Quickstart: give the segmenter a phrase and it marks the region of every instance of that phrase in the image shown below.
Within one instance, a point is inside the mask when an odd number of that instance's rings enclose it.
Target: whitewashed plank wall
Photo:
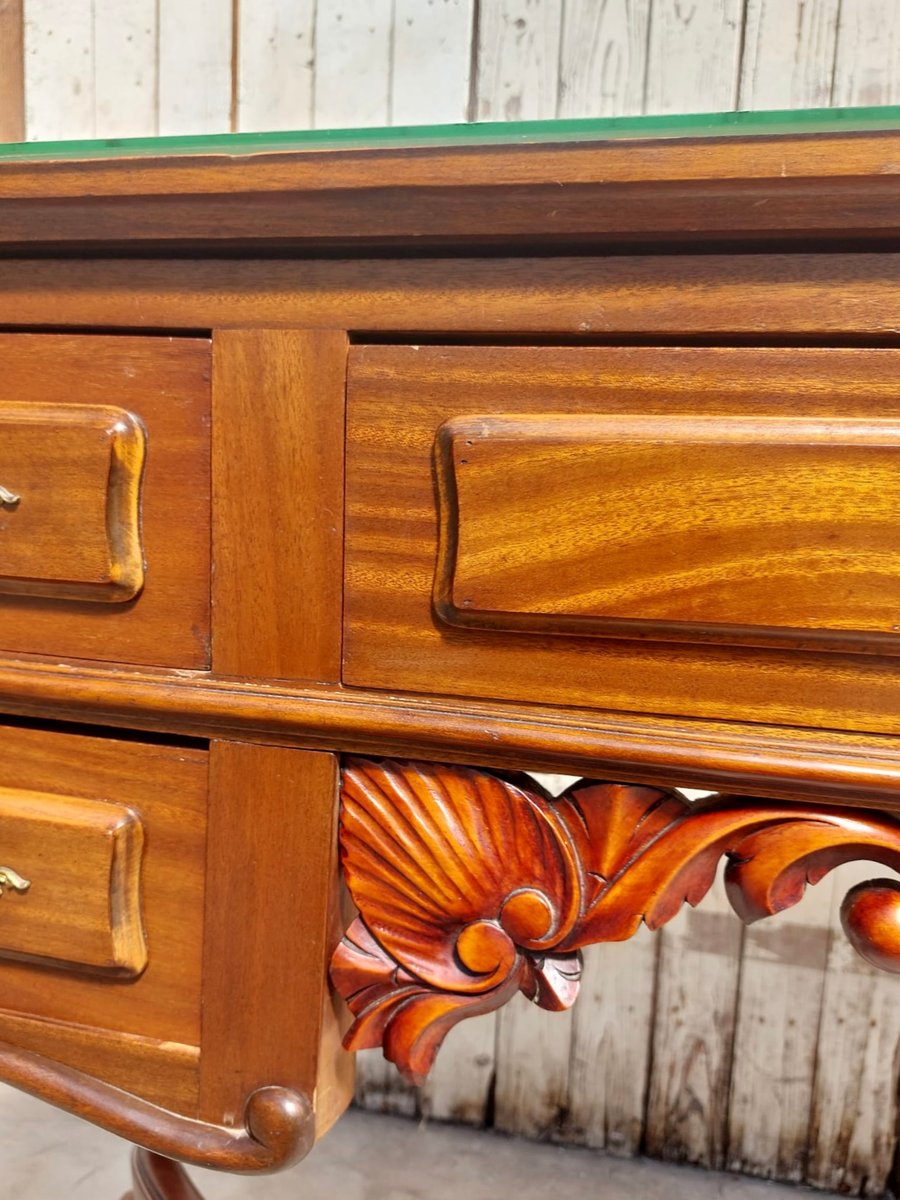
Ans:
[[[900,102],[900,2],[893,0],[25,0],[27,137],[46,139],[569,117]],[[845,867],[784,917],[745,932],[731,915],[720,885],[700,910],[684,912],[662,933],[588,951],[580,1003],[570,1015],[546,1015],[523,1002],[455,1029],[426,1088],[417,1095],[375,1051],[360,1056],[358,1100],[369,1107],[480,1124],[626,1154],[641,1152],[870,1196],[882,1194],[895,1157],[900,1046],[900,981],[868,969],[849,950],[839,929],[836,904],[860,871]]]

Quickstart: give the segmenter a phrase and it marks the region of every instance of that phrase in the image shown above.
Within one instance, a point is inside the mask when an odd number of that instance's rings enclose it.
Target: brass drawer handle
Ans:
[[[8,489],[0,485],[0,502],[4,505],[13,506],[18,504],[21,498],[20,496],[12,492]]]
[[[31,885],[29,880],[26,880],[10,867],[0,866],[0,896],[2,896],[4,887],[10,888],[20,892],[24,892],[28,890]]]

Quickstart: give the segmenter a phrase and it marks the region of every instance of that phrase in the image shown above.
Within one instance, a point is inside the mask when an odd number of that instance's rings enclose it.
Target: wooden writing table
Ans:
[[[574,1002],[581,946],[664,924],[685,902],[700,903],[722,857],[737,914],[750,921],[787,907],[836,863],[858,858],[900,867],[900,554],[895,533],[900,502],[900,111],[749,116],[7,148],[0,158],[0,704],[0,1077],[136,1142],[135,1198],[194,1195],[173,1159],[242,1172],[273,1170],[301,1158],[350,1099],[353,1048],[380,1044],[411,1080],[422,1080],[448,1027],[521,991],[551,1011]],[[900,963],[899,885],[882,879],[853,889],[843,907],[846,932],[864,956],[891,970]],[[585,780],[554,801],[522,769],[581,773]],[[356,911],[341,919],[338,816],[343,875]],[[676,785],[718,793],[691,807]]]

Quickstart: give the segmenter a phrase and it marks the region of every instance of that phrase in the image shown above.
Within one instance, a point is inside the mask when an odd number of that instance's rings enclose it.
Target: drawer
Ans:
[[[203,742],[170,744],[23,725],[0,726],[0,1037],[124,1086],[144,1091],[163,1104],[174,1095],[193,1095],[200,1035],[201,979],[209,754]]]
[[[139,976],[148,962],[140,899],[140,878],[143,861],[144,823],[135,810],[120,804],[0,786],[0,896],[7,900],[0,911],[0,958],[31,960],[131,978]]]
[[[203,339],[27,335],[0,335],[3,381],[0,410],[0,650],[188,668],[208,666],[210,549],[210,343]]]
[[[374,687],[695,715],[895,729],[900,708],[900,555],[895,532],[900,506],[900,353],[891,349],[698,347],[496,348],[492,347],[356,347],[350,359],[348,409],[345,683]]]

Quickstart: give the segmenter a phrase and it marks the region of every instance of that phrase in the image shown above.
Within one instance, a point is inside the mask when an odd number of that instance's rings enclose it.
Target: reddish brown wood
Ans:
[[[535,770],[591,773],[602,760],[615,778],[709,788],[752,788],[785,799],[821,798],[850,805],[875,804],[897,807],[900,784],[900,748],[894,738],[861,733],[756,726],[748,723],[625,714],[564,707],[451,699],[330,686],[270,686],[191,673],[116,673],[86,665],[0,659],[0,699],[6,711],[33,717],[63,716],[74,721],[102,720],[105,724],[220,737],[235,736],[264,743],[365,754],[390,754],[506,768],[526,762]],[[882,724],[895,724],[894,714],[885,714]]]
[[[888,655],[896,645],[892,522],[896,484],[892,429],[900,429],[900,353],[892,349],[667,346],[539,347],[372,345],[352,348],[348,376],[347,514],[344,681],[355,686],[621,710],[898,732],[900,676]],[[439,487],[434,484],[434,453],[439,459]]]
[[[684,903],[697,905],[711,886],[720,858],[727,858],[726,883],[735,912],[747,923],[785,910],[800,900],[806,887],[843,862],[866,858],[900,870],[900,822],[873,812],[848,813],[827,806],[778,804],[751,798],[722,796],[691,805],[674,791],[582,780],[553,801],[533,780],[428,764],[349,760],[342,775],[341,852],[345,878],[359,914],[332,960],[332,979],[357,1018],[344,1043],[352,1050],[382,1045],[386,1056],[414,1083],[423,1083],[446,1032],[460,1019],[499,1007],[518,990],[549,1011],[570,1007],[577,995],[581,948],[594,942],[626,940],[642,923],[656,930],[674,917]],[[900,940],[897,931],[900,885],[863,884],[848,897],[844,916],[852,941],[868,959],[900,972]]]
[[[24,35],[24,0],[0,0],[0,142],[12,142],[23,141],[25,137]]]
[[[271,1171],[301,1159],[314,1142],[314,1120],[310,1099],[290,1088],[267,1086],[252,1092],[229,1126],[191,1118],[97,1080],[90,1072],[82,1072],[6,1043],[0,1043],[0,1070],[5,1081],[156,1153],[164,1152],[194,1165],[238,1172]]]
[[[536,241],[593,246],[669,242],[695,244],[727,239],[800,241],[854,236],[873,240],[897,237],[900,137],[888,132],[706,138],[672,138],[535,145],[308,149],[297,152],[210,155],[79,160],[64,162],[6,161],[0,186],[1,245],[92,248],[139,243],[176,248],[318,247],[339,244],[351,254],[372,245],[529,247]]]
[[[214,500],[213,551],[217,568],[213,583],[213,666],[219,674],[331,681],[340,679],[344,432],[344,403],[347,339],[343,332],[219,331],[214,336],[213,439],[215,491]]]
[[[124,805],[45,792],[0,786],[0,880],[10,867],[21,879],[0,887],[0,957],[37,962],[124,979],[136,979],[148,965],[148,951],[140,900],[145,828],[135,811]]]
[[[434,449],[441,518],[432,607],[443,622],[460,629],[750,646],[900,654],[896,615],[900,602],[900,557],[895,546],[895,515],[899,503],[900,420],[820,416],[736,411],[722,416],[707,416],[702,384],[697,386],[697,412],[648,416],[638,400],[633,412],[460,417],[438,428]],[[603,354],[596,357],[598,375],[605,373]],[[722,387],[729,385],[727,368],[721,369]],[[689,359],[683,370],[695,377]]]
[[[179,1165],[171,1160],[139,1148],[133,1153],[132,1162],[133,1191],[125,1195],[121,1200],[202,1200],[200,1194]]]
[[[181,261],[177,259],[9,260],[0,261],[0,323],[16,328],[53,321],[125,329],[260,329],[380,331],[416,337],[421,334],[468,334],[479,341],[511,335],[563,335],[580,341],[639,335],[695,337],[711,334],[726,338],[839,337],[863,334],[892,339],[900,318],[900,254],[763,253],[748,255],[618,255],[606,257],[553,257],[374,259],[361,264],[338,259]]]
[[[330,1101],[318,1117],[323,1130],[350,1101],[352,1086],[347,1062],[331,1064],[335,1074],[318,1076],[326,984],[324,965],[333,947],[330,937],[336,888],[337,761],[332,755],[230,742],[214,742],[210,751],[210,800],[205,911],[199,1113],[207,1121],[229,1124],[239,1117],[248,1096],[258,1089],[278,1083],[314,1097],[318,1086]]]
[[[48,821],[58,806],[59,831],[23,842],[21,832],[9,827],[24,852],[36,856],[23,874],[33,873],[32,891],[20,898],[40,903],[32,936],[37,944],[44,929],[47,950],[69,959],[67,968],[51,970],[24,962],[0,961],[0,992],[3,998],[0,1036],[23,1035],[26,1045],[80,1068],[90,1068],[99,1078],[123,1088],[141,1080],[145,1096],[174,1108],[176,1095],[190,1113],[196,1107],[196,1049],[200,1043],[200,970],[208,769],[208,753],[201,745],[159,744],[141,739],[121,739],[96,730],[77,733],[4,724],[0,729],[0,775],[6,826],[17,799],[30,811]],[[141,857],[140,914],[146,938],[147,965],[140,975],[99,979],[76,961],[79,955],[97,958],[96,936],[103,911],[109,941],[109,889],[127,862],[111,873],[111,846],[104,849],[110,813],[139,812],[144,839]],[[81,893],[90,916],[86,932],[66,935],[66,922],[78,925],[65,906],[77,905]],[[27,920],[27,906],[10,928],[13,935]],[[12,1018],[34,1019],[24,1030]],[[81,853],[77,847],[86,837],[94,839]],[[2,896],[0,907],[20,897]],[[75,824],[66,838],[65,820]],[[4,861],[0,831],[0,865]]]
[[[0,644],[4,650],[185,668],[206,668],[209,654],[210,506],[209,427],[210,343],[205,339],[1,334],[0,350],[4,367],[4,407],[0,409],[5,451],[0,485],[22,496],[18,505],[0,508]],[[12,589],[33,594],[8,595]]]

